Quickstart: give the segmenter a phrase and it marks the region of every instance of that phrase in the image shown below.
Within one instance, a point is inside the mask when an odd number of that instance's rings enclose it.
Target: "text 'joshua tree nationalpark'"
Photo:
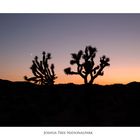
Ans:
[[[57,78],[54,71],[54,64],[51,64],[51,66],[49,66],[48,61],[49,60],[51,59],[51,54],[49,53],[46,54],[44,51],[42,54],[43,55],[42,60],[43,61],[39,61],[37,56],[35,56],[34,60],[31,62],[33,63],[31,67],[32,72],[34,76],[30,78],[29,78],[26,76],[24,77],[27,81],[42,85],[53,85],[55,81],[53,81]]]
[[[71,66],[72,65],[76,64],[77,65],[77,69],[76,71],[72,71],[70,67],[69,67],[63,70],[67,74],[74,75],[72,74],[79,75],[84,79],[84,83],[87,84],[92,84],[94,82],[95,78],[97,78],[99,75],[102,76],[104,75],[104,71],[103,70],[106,66],[110,66],[109,62],[110,60],[109,58],[104,55],[100,58],[100,63],[99,65],[95,65],[94,59],[96,55],[97,51],[98,50],[94,47],[90,46],[86,46],[84,53],[81,49],[77,54],[75,53],[70,54],[72,55],[72,60],[70,62]]]

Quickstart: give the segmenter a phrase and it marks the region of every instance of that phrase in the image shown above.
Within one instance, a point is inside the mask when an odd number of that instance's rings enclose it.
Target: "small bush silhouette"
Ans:
[[[57,78],[54,71],[54,64],[50,64],[52,65],[49,67],[48,60],[52,59],[51,58],[51,54],[49,53],[46,54],[44,51],[42,54],[43,55],[42,59],[43,60],[39,62],[38,59],[38,58],[36,55],[33,61],[31,62],[33,63],[31,67],[32,72],[34,76],[30,78],[29,78],[26,76],[24,76],[24,79],[30,82],[33,82],[37,84],[44,85],[50,85],[54,84],[55,81],[53,81]]]
[[[63,70],[67,74],[72,74],[70,75],[74,74],[79,75],[84,79],[84,83],[87,84],[92,84],[96,77],[100,75],[101,76],[105,75],[104,74],[103,70],[105,67],[110,65],[109,63],[110,59],[105,56],[105,55],[100,58],[100,64],[96,66],[95,67],[94,59],[96,55],[97,51],[97,49],[92,47],[93,46],[86,46],[84,53],[81,49],[77,54],[75,53],[70,54],[72,55],[72,60],[70,62],[71,66],[72,65],[76,64],[77,66],[77,71],[72,71],[70,67],[69,67]],[[81,58],[84,61],[82,62],[81,63]],[[88,81],[88,76],[90,76],[90,78]]]

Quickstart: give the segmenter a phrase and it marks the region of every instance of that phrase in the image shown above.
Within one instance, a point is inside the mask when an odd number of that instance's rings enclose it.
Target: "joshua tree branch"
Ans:
[[[80,50],[77,54],[75,53],[72,54],[72,58],[73,58],[70,62],[71,65],[76,64],[77,64],[77,72],[73,72],[70,67],[64,70],[66,74],[78,74],[84,79],[84,83],[87,84],[87,83],[92,84],[95,78],[97,78],[100,74],[101,76],[103,75],[103,71],[104,67],[111,65],[109,63],[110,59],[105,57],[107,56],[102,56],[100,59],[100,65],[99,65],[95,67],[94,68],[95,62],[94,64],[94,59],[96,55],[97,49],[92,47],[93,46],[86,46],[84,53]],[[83,59],[84,61],[81,65],[80,63],[80,59]],[[89,82],[87,78],[89,74],[90,75],[90,79]]]
[[[51,67],[49,67],[48,60],[51,59],[51,54],[49,53],[48,52],[47,56],[45,52],[41,53],[43,54],[42,61],[39,62],[38,59],[37,55],[32,62],[33,62],[32,66],[31,67],[32,72],[35,77],[28,78],[27,76],[23,77],[26,79],[24,80],[30,81],[32,82],[42,84],[40,85],[54,84],[54,80],[58,77],[55,76],[54,67],[54,65],[51,65]]]

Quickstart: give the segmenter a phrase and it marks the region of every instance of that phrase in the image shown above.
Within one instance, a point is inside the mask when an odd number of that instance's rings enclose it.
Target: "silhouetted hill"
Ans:
[[[0,80],[0,126],[140,126],[140,115],[139,111],[140,105],[140,83],[136,82],[132,82],[125,85],[121,84],[108,85],[104,86],[98,85],[85,85],[65,84],[61,84],[49,86],[39,86],[31,83],[25,82],[13,82],[5,80]]]

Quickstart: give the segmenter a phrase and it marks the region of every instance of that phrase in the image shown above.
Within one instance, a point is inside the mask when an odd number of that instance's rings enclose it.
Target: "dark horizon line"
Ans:
[[[132,83],[136,83],[140,84],[140,82],[134,80],[134,81],[129,82],[125,84],[123,83],[119,83],[105,84],[105,85],[94,83],[90,85],[93,85],[106,86],[119,85],[127,85]],[[39,85],[37,84],[36,84],[26,81],[13,81],[5,79],[0,79],[0,81],[10,82],[15,83],[30,83],[35,85]],[[58,83],[53,85],[71,85],[69,84],[78,85],[86,85],[84,83],[78,84],[71,82],[67,83]]]

